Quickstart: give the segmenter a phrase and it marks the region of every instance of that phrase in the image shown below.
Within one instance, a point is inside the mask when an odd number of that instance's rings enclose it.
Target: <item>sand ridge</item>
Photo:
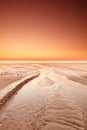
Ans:
[[[87,105],[86,106],[87,93],[86,95],[87,86],[74,81],[67,79],[66,75],[61,75],[55,72],[53,68],[46,67],[42,67],[39,71],[40,71],[40,76],[23,86],[21,90],[8,102],[7,103],[0,112],[0,129],[7,130],[13,130],[11,129],[18,130],[45,130],[86,130],[87,126],[86,124],[87,120],[86,115],[87,115],[86,111]]]

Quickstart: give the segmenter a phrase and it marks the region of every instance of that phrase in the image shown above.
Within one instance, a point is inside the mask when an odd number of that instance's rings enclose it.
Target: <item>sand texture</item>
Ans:
[[[82,70],[82,66],[81,65],[81,70],[76,69],[72,64],[69,68],[69,65],[50,65],[48,64],[44,65],[34,64],[36,65],[32,65],[39,71],[39,75],[26,83],[24,83],[20,90],[13,94],[12,96],[7,102],[0,110],[0,130],[87,130],[87,81],[86,75],[87,77],[87,72],[86,70]],[[1,93],[5,91],[9,87],[5,87],[1,92]],[[19,79],[18,84],[21,83],[21,79],[20,81]],[[74,78],[72,77],[76,78],[77,76],[76,82]],[[27,79],[26,75],[24,79]],[[85,80],[85,83],[82,81]]]

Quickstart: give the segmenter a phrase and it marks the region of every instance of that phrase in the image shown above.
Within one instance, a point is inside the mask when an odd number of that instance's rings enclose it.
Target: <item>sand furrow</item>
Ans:
[[[16,86],[14,87],[16,88],[14,88],[10,91],[4,96],[2,96],[4,97],[0,99],[0,108],[1,110],[2,106],[4,106],[7,101],[16,93],[26,84],[32,80],[38,77],[40,74],[38,74],[40,73],[36,74],[26,79],[20,83]]]

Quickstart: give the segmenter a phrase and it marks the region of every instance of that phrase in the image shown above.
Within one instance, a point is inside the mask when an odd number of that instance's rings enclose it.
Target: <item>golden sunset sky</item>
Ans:
[[[1,0],[0,3],[0,59],[13,59],[11,60],[18,59],[39,60],[87,60],[87,11],[86,4],[85,0],[34,0],[19,0]]]

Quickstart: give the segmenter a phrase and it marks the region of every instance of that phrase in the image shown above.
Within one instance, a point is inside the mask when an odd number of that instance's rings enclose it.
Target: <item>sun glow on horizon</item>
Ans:
[[[82,8],[83,3],[73,2],[65,2],[64,0],[64,3],[60,1],[54,2],[33,2],[27,1],[27,3],[26,0],[17,3],[15,0],[14,2],[8,1],[2,1],[0,5],[0,17],[1,21],[0,28],[0,58],[1,60],[8,59],[14,60],[19,59],[24,60],[22,59],[35,60],[87,60],[87,38],[86,34],[87,20],[85,16],[86,13],[84,9],[85,7],[85,3]]]

